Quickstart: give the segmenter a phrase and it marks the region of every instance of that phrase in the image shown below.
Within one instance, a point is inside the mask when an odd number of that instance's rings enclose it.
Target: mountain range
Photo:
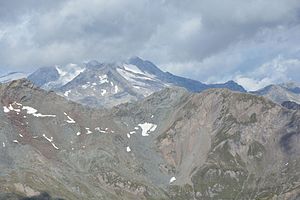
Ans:
[[[0,77],[0,82],[4,83],[21,78],[27,78],[36,85],[46,90],[52,90],[70,100],[92,107],[105,107],[109,108],[122,103],[137,101],[142,99],[157,91],[163,90],[163,88],[175,86],[182,87],[192,92],[200,92],[210,88],[226,88],[234,91],[247,92],[242,86],[233,81],[229,81],[221,84],[205,84],[199,81],[194,80],[174,75],[168,72],[164,72],[151,62],[137,57],[133,57],[126,61],[117,63],[100,63],[94,60],[80,65],[74,64],[70,64],[63,66],[58,66],[42,67],[32,73],[13,72]],[[291,83],[269,85],[256,91],[250,91],[250,93],[268,98],[276,103],[281,104],[286,101],[300,103],[300,88],[299,84]]]
[[[167,87],[176,86],[182,87],[193,92],[199,92],[209,88],[227,88],[235,91],[246,92],[243,87],[233,81],[229,81],[223,84],[205,84],[198,81],[185,78],[174,75],[168,72],[164,72],[151,62],[143,60],[137,57],[133,57],[127,61],[118,63],[100,63],[97,61],[91,61],[81,65],[71,64],[64,66],[43,67],[30,74],[27,78],[36,85],[47,90],[52,90],[61,95],[73,101],[92,107],[111,107],[121,103],[130,102],[142,99],[157,91]]]
[[[257,91],[246,92],[243,87],[232,81],[221,84],[205,84],[198,81],[177,76],[161,70],[151,62],[135,57],[125,62],[115,63],[102,63],[91,61],[81,65],[73,64],[58,66],[43,67],[30,74],[14,72],[0,78],[0,200],[53,200],[110,199],[189,200],[251,199],[294,200],[300,199],[300,88],[298,84],[288,83],[268,86]]]
[[[199,93],[193,93],[181,87],[165,88],[137,102],[127,103],[111,108],[91,108],[68,100],[52,91],[43,90],[25,79],[0,84],[0,143],[0,199],[14,200],[29,197],[33,199],[93,199],[97,200],[106,199],[188,199],[286,199],[295,200],[300,198],[300,125],[300,111],[287,109],[263,97],[224,89],[209,89]]]

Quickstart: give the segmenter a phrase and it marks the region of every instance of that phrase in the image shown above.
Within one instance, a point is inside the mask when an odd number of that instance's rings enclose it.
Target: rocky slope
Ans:
[[[296,199],[300,197],[300,126],[300,111],[288,110],[264,98],[248,94],[234,92],[224,89],[212,89],[199,93],[192,93],[180,88],[168,88],[153,94],[139,102],[123,104],[111,109],[93,109],[68,101],[52,92],[47,92],[36,87],[25,79],[0,85],[1,108],[0,113],[0,198],[17,199],[23,196],[34,196],[46,192],[54,198],[73,199],[218,199]]]
[[[91,61],[81,66],[70,64],[66,66],[47,67],[39,69],[28,77],[32,82],[46,90],[53,90],[69,99],[82,104],[94,107],[111,107],[126,102],[130,102],[142,99],[157,91],[170,86],[178,86],[186,88],[190,91],[196,92],[211,88],[228,88],[233,90],[245,92],[244,88],[232,81],[222,84],[215,84],[207,85],[197,81],[177,76],[167,72],[164,72],[152,63],[136,57],[134,57],[125,62],[119,63],[100,63],[96,61]]]

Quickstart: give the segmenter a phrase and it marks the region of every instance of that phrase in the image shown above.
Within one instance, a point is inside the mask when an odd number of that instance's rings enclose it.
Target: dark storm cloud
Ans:
[[[259,85],[268,74],[257,76],[253,73],[263,66],[276,61],[289,64],[288,60],[296,60],[300,59],[297,35],[300,31],[299,22],[299,13],[300,4],[298,0],[252,0],[248,1],[228,0],[224,1],[212,0],[193,1],[169,0],[128,0],[124,1],[118,0],[105,1],[101,0],[82,0],[62,1],[46,0],[42,1],[30,0],[18,1],[17,0],[0,2],[0,65],[2,70],[29,70],[42,65],[64,64],[72,62],[78,63],[90,59],[97,59],[101,61],[108,61],[125,59],[135,54],[159,64],[165,69],[175,73],[210,82],[223,81],[229,79],[234,79],[249,85]],[[295,81],[299,81],[300,77],[291,77],[287,68],[285,77],[267,79],[274,82],[285,81],[290,77]],[[293,69],[300,66],[293,64]]]

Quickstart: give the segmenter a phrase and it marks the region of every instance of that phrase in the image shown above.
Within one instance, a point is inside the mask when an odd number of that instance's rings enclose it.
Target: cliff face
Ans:
[[[27,81],[21,80],[0,86],[1,109],[0,114],[0,198],[11,195],[11,199],[19,199],[23,196],[41,196],[45,191],[54,198],[73,199],[274,199],[298,199],[300,191],[299,176],[300,145],[300,115],[299,111],[288,110],[262,97],[241,93],[237,93],[224,89],[211,89],[198,94],[192,94],[181,88],[169,88],[156,93],[137,103],[120,105],[111,109],[91,109],[66,100],[52,92],[47,92],[37,88]]]

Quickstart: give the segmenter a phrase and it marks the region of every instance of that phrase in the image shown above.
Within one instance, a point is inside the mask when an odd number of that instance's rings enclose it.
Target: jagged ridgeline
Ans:
[[[168,72],[164,72],[151,62],[141,59],[137,57],[133,57],[127,61],[116,63],[100,63],[96,61],[91,61],[80,65],[70,64],[63,66],[42,67],[28,76],[28,79],[38,86],[46,90],[52,90],[70,100],[92,107],[105,107],[109,108],[119,104],[143,99],[153,93],[170,86],[178,86],[186,88],[190,91],[196,92],[209,88],[227,88],[238,91],[245,92],[244,88],[233,81],[229,81],[222,84],[205,84],[198,81],[174,75]],[[0,81],[13,78],[11,76],[0,78]]]
[[[181,88],[168,88],[153,94],[138,102],[122,104],[110,109],[93,109],[67,100],[61,96],[38,88],[25,79],[0,85],[1,110],[0,117],[0,199],[108,199],[200,199],[299,199],[300,195],[300,133],[300,114],[298,110],[289,110],[262,97],[232,91],[225,89],[211,89],[198,93],[191,93]]]

